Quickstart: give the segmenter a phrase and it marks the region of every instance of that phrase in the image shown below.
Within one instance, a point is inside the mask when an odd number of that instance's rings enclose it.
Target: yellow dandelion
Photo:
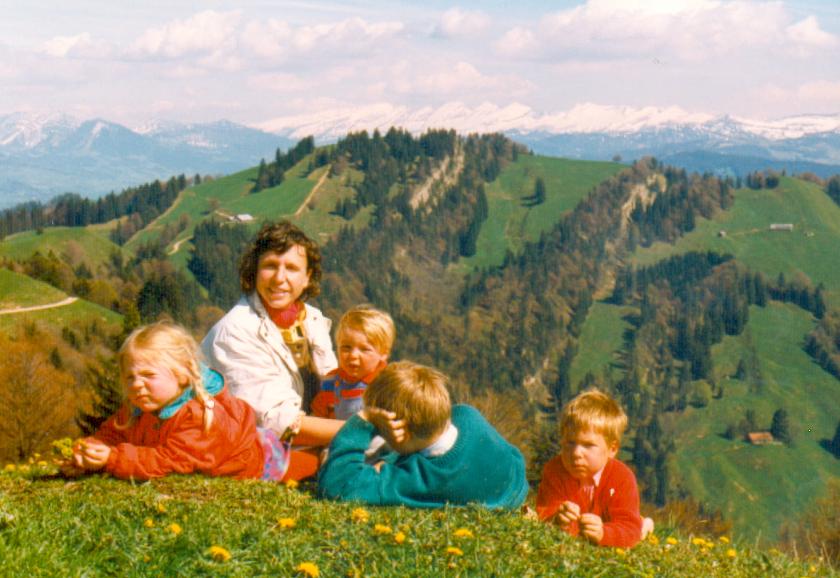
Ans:
[[[812,565],[810,565],[809,568],[809,572],[812,573],[816,573],[817,571],[817,570],[816,566]]]
[[[730,558],[735,558],[737,555],[736,549],[730,548],[726,551],[726,556]]]
[[[659,538],[654,534],[652,533],[648,535],[647,541],[650,543],[654,545],[658,545],[660,542]]]
[[[406,536],[402,531],[398,532],[394,535],[394,541],[398,544],[402,544],[406,541]]]
[[[13,463],[9,463],[5,465],[4,470],[7,471],[11,472],[16,470],[16,465]]]
[[[392,529],[388,526],[380,524],[375,524],[374,529],[374,533],[380,535],[386,534],[390,534],[392,533]]]
[[[296,527],[296,520],[292,518],[284,517],[286,518],[279,518],[277,522],[280,527],[284,529],[290,529]]]
[[[175,523],[171,523],[167,528],[170,532],[176,536],[177,536],[182,533],[183,529],[182,528],[179,524]]]
[[[232,556],[228,550],[220,546],[216,545],[212,545],[207,552],[215,561],[220,562],[226,562],[230,560]]]
[[[368,511],[364,508],[358,507],[353,510],[351,514],[351,518],[354,522],[361,523],[366,523],[369,521],[370,515]]]
[[[701,547],[705,545],[705,540],[702,538],[698,537],[692,539],[692,544],[697,546],[701,546]]]
[[[730,539],[728,537],[724,536],[720,536],[719,539],[720,542],[725,544],[729,544],[730,543]]]
[[[470,538],[474,537],[472,531],[467,528],[459,528],[454,532],[454,536],[460,538]]]
[[[146,554],[144,554],[143,558],[143,562],[146,563],[150,562],[151,560],[150,556]]]
[[[615,551],[615,553],[621,556],[625,556],[627,552],[624,549],[620,548],[616,548]]]
[[[148,518],[144,520],[144,525],[146,528],[150,528],[154,527],[155,524],[153,519],[149,518]]]
[[[292,479],[287,479],[284,483],[287,488],[293,490],[299,487],[299,482],[296,480]]]
[[[463,555],[463,551],[459,548],[452,546],[450,546],[446,548],[446,553],[450,555],[458,556],[462,556]]]
[[[704,547],[705,548],[701,548],[700,553],[701,554],[703,555],[708,554],[709,550],[708,549]]]
[[[676,545],[678,542],[678,540],[672,536],[666,539],[667,544],[672,545]]]
[[[167,510],[165,506],[162,502],[159,502],[156,504],[156,508],[159,513],[165,513]]]
[[[317,578],[320,574],[319,568],[316,564],[309,562],[303,562],[296,567],[296,571],[302,573],[311,578]]]
[[[23,464],[19,466],[19,470],[22,472],[29,472],[30,470],[30,466],[26,464]]]

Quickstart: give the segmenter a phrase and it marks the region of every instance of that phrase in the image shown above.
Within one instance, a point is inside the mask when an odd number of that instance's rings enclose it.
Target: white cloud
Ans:
[[[500,50],[505,51],[505,41],[512,47],[506,51],[510,55],[525,55],[534,52],[537,45],[543,58],[623,58],[629,55],[666,60],[702,61],[712,57],[734,58],[748,51],[776,51],[783,53],[794,51],[802,57],[813,49],[835,47],[838,41],[836,37],[824,31],[815,17],[811,16],[795,23],[785,4],[778,2],[703,0],[666,1],[622,0],[590,0],[584,4],[546,15],[541,21],[536,34],[527,29],[511,29],[499,43]]]
[[[786,30],[787,36],[793,45],[805,48],[829,49],[838,47],[838,38],[826,32],[821,29],[817,20],[814,16],[810,16],[790,26]]]
[[[435,34],[444,37],[473,36],[485,30],[490,25],[490,19],[487,14],[481,11],[475,11],[463,10],[457,7],[448,10],[443,13],[438,24],[435,29]]]
[[[190,55],[216,55],[234,49],[236,45],[236,31],[241,14],[237,11],[223,13],[207,10],[183,20],[174,20],[161,27],[147,29],[130,47],[127,54],[141,58],[149,57],[164,59],[175,59]]]
[[[373,48],[381,48],[382,44],[398,36],[405,28],[403,23],[395,21],[369,22],[359,17],[354,17],[337,22],[295,27],[282,20],[250,21],[244,28],[241,35],[241,43],[249,49],[254,56],[271,60],[283,60],[293,55],[317,53],[322,54],[330,54],[333,58],[362,53]]]
[[[113,51],[111,45],[102,40],[92,38],[91,33],[85,32],[80,34],[72,36],[57,36],[47,41],[42,45],[41,50],[46,55],[59,58],[102,59],[110,57]]]
[[[514,27],[506,32],[496,45],[497,50],[502,53],[513,56],[524,56],[531,55],[539,50],[539,44],[533,31],[527,28],[521,27]]]
[[[820,103],[824,105],[830,105],[833,109],[837,108],[838,103],[840,103],[840,81],[818,81],[801,85],[796,91],[797,98],[814,103]]]
[[[265,74],[260,74],[250,77],[247,82],[251,88],[278,93],[294,93],[315,88],[312,83],[293,74],[281,73],[267,73]]]

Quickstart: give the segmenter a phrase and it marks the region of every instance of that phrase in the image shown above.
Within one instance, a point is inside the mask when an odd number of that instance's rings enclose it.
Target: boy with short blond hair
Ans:
[[[553,520],[571,535],[581,535],[596,544],[606,546],[632,547],[641,540],[643,522],[639,512],[640,502],[635,475],[627,466],[615,458],[620,447],[621,436],[627,425],[627,416],[617,402],[607,394],[593,389],[580,394],[563,408],[560,419],[561,453],[545,465],[537,496],[537,514],[541,520]]]
[[[396,331],[393,320],[388,313],[368,305],[359,305],[347,311],[340,319],[336,334],[339,367],[328,375],[322,382],[320,390],[312,401],[312,414],[319,417],[345,420],[362,409],[364,391],[386,364],[394,343]]]
[[[364,395],[365,409],[349,419],[333,440],[328,459],[319,472],[319,493],[325,497],[343,500],[355,500],[377,505],[405,505],[413,507],[441,507],[446,504],[461,505],[477,503],[493,508],[515,508],[522,504],[528,492],[524,460],[519,450],[504,440],[476,409],[465,405],[451,405],[448,389],[448,378],[437,370],[407,361],[389,364],[370,385]],[[398,454],[397,460],[370,465],[365,463],[365,451],[378,432]]]

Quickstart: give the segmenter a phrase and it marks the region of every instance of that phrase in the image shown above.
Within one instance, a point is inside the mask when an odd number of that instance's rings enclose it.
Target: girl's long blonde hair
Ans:
[[[185,377],[189,387],[193,389],[194,395],[204,409],[203,423],[205,433],[209,431],[213,420],[213,398],[207,391],[202,380],[201,362],[202,357],[198,344],[192,336],[180,325],[165,320],[139,327],[128,336],[118,352],[117,357],[122,380],[126,365],[130,360],[143,359],[154,365],[166,367],[179,379]],[[136,417],[133,412],[125,424],[116,424],[119,429],[125,429],[135,421]]]

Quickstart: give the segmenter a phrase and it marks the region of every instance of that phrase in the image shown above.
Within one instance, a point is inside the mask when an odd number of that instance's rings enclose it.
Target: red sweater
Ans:
[[[226,387],[214,398],[213,419],[210,430],[205,434],[203,421],[204,409],[196,399],[189,400],[168,419],[162,419],[152,413],[141,413],[127,429],[121,430],[115,427],[116,423],[125,424],[132,408],[126,405],[103,424],[94,436],[113,448],[104,470],[118,478],[148,479],[173,474],[200,473],[211,476],[228,476],[238,478],[260,478],[264,467],[264,453],[257,434],[255,413],[247,403],[231,395]]]
[[[640,514],[640,500],[635,475],[626,465],[616,459],[610,459],[604,468],[595,492],[591,509],[579,482],[566,471],[559,455],[545,465],[537,496],[537,512],[540,520],[548,520],[556,514],[564,501],[575,502],[580,508],[581,513],[592,513],[601,517],[604,524],[604,534],[599,544],[605,546],[632,547],[640,541],[641,537],[642,520]],[[579,529],[575,521],[567,531],[572,535],[578,535]]]

